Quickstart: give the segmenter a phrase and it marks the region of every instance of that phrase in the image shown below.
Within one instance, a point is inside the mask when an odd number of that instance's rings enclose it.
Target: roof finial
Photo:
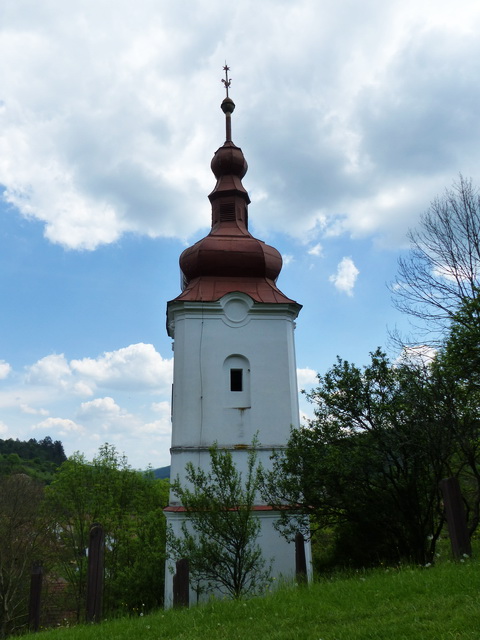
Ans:
[[[225,87],[226,91],[226,96],[228,99],[229,95],[228,91],[231,84],[231,79],[228,78],[228,72],[230,69],[225,60],[225,64],[223,68],[225,72],[225,79],[221,80]]]
[[[231,115],[235,107],[233,100],[229,96],[229,88],[231,84],[231,80],[228,76],[228,72],[230,68],[225,61],[223,69],[225,72],[225,79],[221,80],[225,86],[226,92],[226,96],[222,102],[221,107],[226,117],[226,141],[231,143]]]

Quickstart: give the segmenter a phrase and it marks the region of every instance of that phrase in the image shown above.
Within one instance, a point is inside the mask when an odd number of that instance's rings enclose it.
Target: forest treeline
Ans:
[[[54,441],[49,435],[40,440],[32,438],[27,441],[22,441],[18,439],[0,439],[0,476],[23,472],[46,483],[50,482],[56,469],[60,465],[67,459],[61,441],[57,440]]]

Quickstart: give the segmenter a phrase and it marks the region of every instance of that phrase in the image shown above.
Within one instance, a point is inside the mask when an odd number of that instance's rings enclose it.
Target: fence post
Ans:
[[[178,607],[182,606],[189,607],[189,563],[187,559],[181,559],[176,562],[176,572],[173,578],[173,606]]]
[[[88,561],[87,588],[87,595],[86,618],[87,622],[97,623],[101,621],[102,613],[103,588],[104,566],[104,531],[102,525],[95,523],[90,527],[89,538]]]
[[[440,487],[443,496],[447,522],[453,556],[458,560],[464,555],[470,556],[472,552],[470,540],[467,528],[467,524],[464,506],[458,479],[454,476],[440,481]]]
[[[29,629],[34,632],[39,631],[40,621],[41,595],[43,576],[43,572],[41,564],[38,561],[33,563],[31,571],[30,591],[29,600]]]
[[[307,583],[307,570],[305,548],[305,540],[303,535],[301,532],[297,532],[295,538],[295,557],[296,575],[296,579],[298,583]]]

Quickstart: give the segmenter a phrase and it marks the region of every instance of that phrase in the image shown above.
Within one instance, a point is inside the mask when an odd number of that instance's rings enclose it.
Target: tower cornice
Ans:
[[[167,303],[167,331],[169,336],[173,338],[175,321],[184,318],[204,320],[217,318],[232,327],[243,326],[249,321],[256,318],[296,319],[302,306],[294,301],[285,298],[284,302],[267,303],[255,301],[252,297],[236,290],[227,294],[215,301],[197,301],[188,299],[184,300],[177,298]]]

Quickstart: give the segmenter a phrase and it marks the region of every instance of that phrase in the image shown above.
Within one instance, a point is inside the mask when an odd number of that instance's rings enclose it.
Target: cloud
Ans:
[[[81,404],[77,414],[79,418],[88,425],[90,431],[100,432],[104,438],[114,434],[117,437],[131,436],[137,432],[142,423],[141,417],[132,413],[120,407],[113,398],[108,397],[98,398]]]
[[[42,415],[46,416],[50,413],[46,410],[41,408],[39,409],[34,408],[24,403],[20,403],[19,407],[22,412],[26,414],[33,415]]]
[[[34,430],[42,430],[48,433],[51,432],[55,432],[61,435],[65,435],[71,433],[84,433],[85,431],[84,427],[70,419],[50,417],[32,427]]]
[[[434,277],[438,277],[453,282],[464,282],[468,281],[469,275],[465,271],[460,268],[456,269],[452,266],[444,264],[445,265],[438,265],[433,269],[432,274]]]
[[[54,387],[58,392],[67,390],[74,395],[92,396],[97,387],[121,390],[150,391],[158,392],[168,390],[171,384],[173,359],[164,359],[151,344],[138,343],[110,352],[106,352],[96,358],[73,359],[69,363],[64,354],[56,354],[48,355],[26,368],[25,380],[28,385]]]
[[[343,292],[352,297],[356,280],[359,274],[359,271],[350,257],[344,257],[338,265],[336,274],[330,276],[329,279],[339,291]]]
[[[309,424],[307,423],[314,418],[314,416],[311,411],[309,414],[307,411],[300,410],[300,424],[303,425]]]
[[[0,360],[0,380],[5,378],[10,374],[11,370],[11,365],[3,360]]]
[[[322,257],[323,255],[323,248],[321,244],[317,243],[312,247],[308,250],[308,254],[311,255],[318,257]]]
[[[244,181],[260,207],[251,206],[254,221],[261,234],[272,228],[299,238],[325,232],[385,236],[397,242],[432,198],[460,171],[474,176],[480,168],[476,146],[478,84],[472,81],[478,74],[480,9],[474,2],[460,2],[453,12],[451,2],[427,0],[423,3],[367,0],[361,6],[350,0],[340,6],[331,0],[299,0],[295,3],[272,1],[239,0],[234,9],[219,0],[201,3],[159,5],[153,0],[105,2],[100,9],[90,0],[71,6],[59,0],[44,3],[28,0],[12,4],[3,16],[0,34],[2,91],[0,110],[0,183],[5,186],[4,198],[26,217],[42,222],[46,238],[67,248],[91,250],[116,241],[125,233],[186,239],[209,224],[209,207],[205,196],[215,184],[208,165],[214,149],[221,144],[222,116],[216,106],[223,96],[219,79],[226,42],[232,59],[233,93],[238,109],[234,117],[234,139],[243,146],[252,170]]]
[[[140,390],[140,389],[167,390],[171,383],[173,359],[163,359],[151,344],[138,343],[112,352],[107,352],[95,359],[91,358],[86,358],[79,360],[72,360],[70,364],[72,371],[86,381],[90,381],[101,388]]]
[[[64,355],[53,354],[43,358],[27,368],[26,380],[28,384],[55,386],[63,388],[69,383],[72,374],[68,363]]]
[[[112,397],[105,397],[82,403],[78,411],[78,416],[88,427],[90,434],[95,433],[98,439],[107,439],[126,443],[134,439],[139,443],[144,442],[144,446],[148,446],[150,456],[151,442],[147,445],[142,439],[146,436],[164,441],[165,451],[168,451],[168,439],[171,433],[170,406],[168,402],[155,403],[155,411],[162,414],[159,419],[148,420],[140,413],[132,413],[119,406]]]
[[[431,364],[437,353],[436,349],[427,345],[419,345],[415,346],[407,346],[403,347],[402,351],[396,360],[396,363],[401,364],[410,364],[423,367],[428,366]]]
[[[115,3],[115,18],[106,32],[101,11],[81,7],[68,11],[60,1],[39,7],[26,0],[34,19],[22,19],[13,7],[3,24],[1,69],[5,99],[1,113],[3,134],[0,140],[0,182],[6,186],[5,198],[26,216],[43,221],[47,239],[70,248],[93,249],[102,244],[114,242],[125,232],[137,232],[152,236],[182,236],[202,224],[202,210],[185,220],[175,214],[174,201],[181,196],[184,206],[190,199],[192,211],[198,211],[190,195],[196,195],[199,181],[208,171],[208,163],[198,161],[206,142],[193,115],[200,104],[182,99],[184,82],[182,76],[189,79],[189,91],[203,84],[201,76],[193,80],[187,66],[178,66],[182,59],[195,59],[191,48],[205,38],[205,30],[198,31],[199,22],[212,29],[215,22],[202,11],[195,12],[197,24],[185,38],[186,22],[178,11],[159,11],[154,1],[143,0],[141,11],[125,2]],[[15,58],[16,72],[5,62]]]
[[[170,436],[171,432],[171,425],[169,419],[163,419],[161,420],[157,420],[143,425],[139,428],[139,432],[143,434],[149,434],[157,436],[158,438],[162,438],[165,436]]]
[[[103,397],[105,398],[100,398],[87,402],[81,403],[79,411],[79,415],[85,418],[97,418],[101,415],[103,418],[114,419],[126,415],[111,397]]]
[[[152,403],[151,407],[153,411],[166,415],[170,416],[170,403],[165,401],[161,402],[158,402]]]
[[[0,434],[4,435],[4,434],[8,433],[8,428],[6,424],[4,422],[0,421]]]
[[[317,376],[317,372],[309,367],[305,368],[297,369],[297,376],[298,386],[299,390],[311,388],[315,386],[318,382]]]
[[[79,396],[90,396],[94,394],[94,389],[92,388],[94,385],[86,383],[85,381],[79,381],[74,384],[72,388],[73,393]]]
[[[78,411],[78,416],[83,422],[88,423],[90,429],[94,429],[103,433],[110,432],[124,437],[150,433],[160,435],[171,434],[170,411],[170,406],[168,402],[157,403],[162,406],[161,410],[155,410],[163,414],[159,419],[152,421],[145,421],[140,414],[134,414],[119,406],[112,397],[104,397],[89,401],[81,404]]]
[[[29,439],[33,430],[62,439],[67,455],[81,449],[89,460],[94,456],[99,445],[106,441],[113,442],[128,453],[138,467],[145,467],[152,461],[156,467],[169,463],[169,438],[171,433],[170,402],[172,375],[172,359],[164,359],[151,344],[138,343],[91,358],[68,360],[65,354],[49,354],[26,368],[23,375],[14,375],[8,380],[1,380],[0,405],[4,422],[0,422],[0,433],[7,433],[7,424],[15,424],[15,437]],[[152,440],[158,443],[156,450],[150,446]],[[98,395],[100,389],[109,393]]]
[[[160,414],[160,417],[154,421],[143,424],[140,428],[141,433],[156,435],[158,437],[170,436],[172,428],[171,421],[171,407],[170,402],[163,401],[156,403],[152,403],[152,409],[155,413]]]

